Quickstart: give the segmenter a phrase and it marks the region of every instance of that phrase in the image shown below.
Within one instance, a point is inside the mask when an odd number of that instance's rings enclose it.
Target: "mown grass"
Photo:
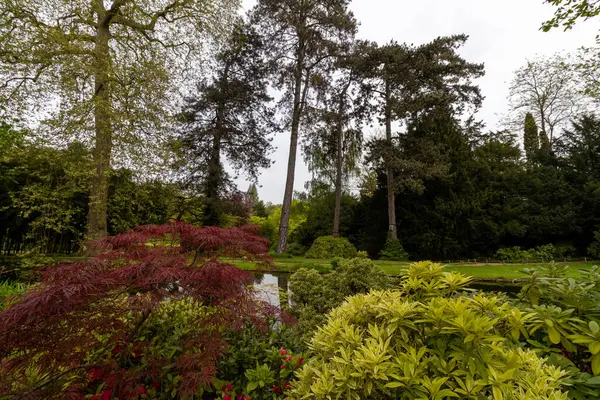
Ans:
[[[517,264],[488,264],[461,263],[457,264],[445,264],[448,271],[459,272],[480,279],[518,279],[526,276],[522,271],[527,268],[534,268],[543,266],[543,263]],[[295,257],[291,258],[274,258],[274,264],[277,272],[294,272],[301,268],[312,268],[324,272],[331,270],[331,260],[321,259],[309,259],[302,257]],[[405,262],[383,261],[375,260],[375,264],[379,266],[383,271],[390,275],[397,276],[403,275],[410,262]],[[560,264],[569,264],[568,276],[575,277],[580,276],[580,270],[588,270],[594,265],[598,265],[598,262],[569,262]],[[239,267],[246,270],[260,270],[265,269],[250,262],[233,262]]]
[[[453,263],[449,264],[445,264],[448,271],[453,271],[462,273],[473,277],[477,279],[515,279],[524,278],[525,274],[522,271],[527,268],[543,267],[544,263],[511,264],[505,264],[493,263],[489,264],[477,263]],[[331,270],[331,260],[327,259],[310,259],[303,257],[298,257],[284,258],[275,256],[274,261],[275,271],[280,272],[292,273],[301,268],[308,268],[315,269],[320,272],[327,272]],[[375,260],[375,264],[379,266],[383,271],[392,276],[401,276],[410,264],[410,262],[400,262]],[[580,270],[589,270],[592,266],[600,264],[598,261],[590,261],[586,262],[574,262],[558,263],[569,265],[568,276],[575,277],[580,276]],[[233,260],[225,260],[223,261],[231,262],[242,269],[252,271],[263,271],[266,269],[262,266],[258,266],[252,262]],[[86,257],[54,257],[59,261],[84,261]]]

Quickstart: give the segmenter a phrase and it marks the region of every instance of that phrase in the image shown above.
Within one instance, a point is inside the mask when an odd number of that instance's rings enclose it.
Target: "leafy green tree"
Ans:
[[[146,155],[153,160],[153,146],[162,144],[171,127],[169,115],[172,111],[172,98],[177,96],[177,79],[202,57],[203,44],[227,25],[237,6],[237,2],[229,0],[198,1],[194,0],[118,0],[107,2],[102,0],[82,1],[43,0],[39,1],[11,0],[0,3],[0,99],[7,113],[28,121],[27,116],[33,113],[40,116],[40,132],[50,137],[67,136],[71,139],[85,137],[93,146],[93,173],[90,189],[86,239],[93,240],[107,235],[107,208],[111,162],[118,158],[125,163]],[[136,146],[138,151],[132,151],[130,146]]]
[[[275,130],[274,119],[274,110],[271,106],[271,98],[267,92],[268,65],[264,63],[262,39],[248,26],[239,24],[235,29],[221,51],[217,54],[214,77],[198,84],[198,93],[187,99],[187,103],[183,111],[184,124],[181,139],[185,162],[183,166],[188,175],[187,181],[190,187],[197,188],[202,195],[205,204],[204,217],[204,225],[221,225],[222,197],[230,189],[231,181],[223,166],[223,157],[237,171],[245,171],[252,180],[256,180],[259,168],[267,168],[272,164],[267,155],[272,151],[270,134]]]
[[[133,171],[125,169],[111,171],[110,179],[108,211],[108,228],[111,235],[124,233],[141,225],[159,225],[174,220],[179,206],[177,196],[182,195],[179,189],[175,184],[163,182],[159,180],[136,181]]]
[[[78,250],[82,243],[86,216],[90,176],[91,157],[89,152],[81,143],[72,143],[65,149],[56,149],[33,144],[26,144],[13,136],[17,144],[4,148],[0,158],[0,219],[3,228],[0,232],[1,247],[7,252],[17,253],[26,250],[33,250],[50,253],[55,252],[70,253]]]
[[[260,0],[251,13],[251,21],[257,28],[270,51],[270,59],[276,61],[275,87],[284,92],[280,103],[287,117],[290,128],[290,146],[286,182],[278,238],[277,253],[286,252],[289,230],[289,223],[293,194],[297,149],[301,124],[309,115],[312,102],[311,91],[320,84],[321,69],[329,62],[331,57],[337,53],[336,48],[354,35],[358,26],[352,14],[348,9],[349,0]]]
[[[600,14],[600,5],[597,1],[579,0],[545,0],[546,3],[550,4],[556,8],[555,13],[553,18],[543,23],[542,28],[543,31],[547,32],[554,28],[562,27],[566,31],[572,29],[578,20],[587,20],[595,17]]]

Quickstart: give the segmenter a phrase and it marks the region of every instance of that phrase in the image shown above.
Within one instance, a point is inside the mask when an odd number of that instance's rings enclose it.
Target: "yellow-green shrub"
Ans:
[[[306,254],[306,258],[325,259],[329,259],[337,257],[348,259],[355,258],[357,255],[357,250],[354,245],[351,244],[348,239],[344,238],[329,236],[324,236],[316,238],[311,247]]]
[[[291,398],[334,399],[444,399],[448,398],[481,399],[557,400],[567,398],[560,388],[565,373],[559,368],[548,365],[532,351],[521,349],[518,344],[519,337],[525,334],[526,315],[499,297],[480,295],[470,297],[457,295],[459,291],[469,280],[460,274],[444,273],[440,265],[426,262],[413,264],[398,291],[377,291],[352,297],[330,313],[327,324],[317,330],[312,339],[310,360],[299,373],[299,380],[294,384]]]

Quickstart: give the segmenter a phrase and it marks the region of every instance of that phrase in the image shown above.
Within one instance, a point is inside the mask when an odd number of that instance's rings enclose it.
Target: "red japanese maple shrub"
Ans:
[[[22,398],[70,397],[79,398],[85,393],[98,393],[97,398],[135,398],[149,390],[158,390],[165,385],[165,371],[181,378],[176,382],[170,382],[167,390],[178,390],[182,397],[210,384],[225,346],[220,334],[223,329],[235,329],[249,322],[260,325],[275,312],[272,308],[262,308],[247,287],[251,275],[221,260],[242,257],[269,264],[267,239],[257,236],[255,227],[228,228],[196,227],[183,222],[157,226],[145,226],[121,235],[104,238],[95,244],[101,249],[100,254],[84,262],[65,263],[43,269],[41,283],[20,297],[15,304],[0,313],[0,396],[18,396]],[[165,306],[182,300],[193,310],[202,308],[203,312],[185,314],[194,329],[180,333],[181,340],[172,350],[157,348],[154,331],[146,326],[152,320],[159,330]]]

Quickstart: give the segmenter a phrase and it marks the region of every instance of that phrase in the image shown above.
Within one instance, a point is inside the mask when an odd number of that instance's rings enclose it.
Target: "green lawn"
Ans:
[[[463,263],[461,264],[447,264],[447,270],[459,272],[481,280],[492,279],[517,279],[525,277],[521,272],[524,268],[533,268],[544,264],[487,264]],[[294,272],[301,268],[312,268],[322,272],[328,272],[331,268],[331,260],[323,259],[309,259],[302,257],[294,257],[290,258],[274,258],[275,270],[279,272]],[[382,270],[391,275],[398,276],[402,275],[410,263],[406,262],[382,261],[376,260],[375,264],[379,266]],[[567,263],[570,267],[568,274],[570,276],[576,277],[580,275],[579,271],[583,269],[589,269],[594,265],[598,265],[599,262],[577,262]],[[265,268],[257,267],[253,262],[231,261],[235,265],[245,270],[261,270]],[[64,261],[80,261],[85,260],[85,257],[56,257],[57,260]]]
[[[537,266],[541,266],[544,264],[485,264],[466,263],[462,264],[446,264],[448,270],[462,273],[480,279],[514,279],[523,278],[524,274],[520,272],[526,268],[533,268]],[[331,269],[330,260],[314,259],[308,259],[301,257],[287,258],[275,259],[274,263],[277,271],[282,272],[293,272],[298,269],[303,267],[314,268],[322,272],[325,272]],[[402,275],[404,271],[410,263],[406,262],[380,261],[375,261],[375,264],[388,274],[396,276]],[[589,269],[599,262],[574,262],[572,263],[567,263],[570,267],[568,275],[574,277],[578,276],[581,269]],[[236,262],[235,264],[243,269],[250,270],[255,270],[259,269],[253,263],[247,262]]]

